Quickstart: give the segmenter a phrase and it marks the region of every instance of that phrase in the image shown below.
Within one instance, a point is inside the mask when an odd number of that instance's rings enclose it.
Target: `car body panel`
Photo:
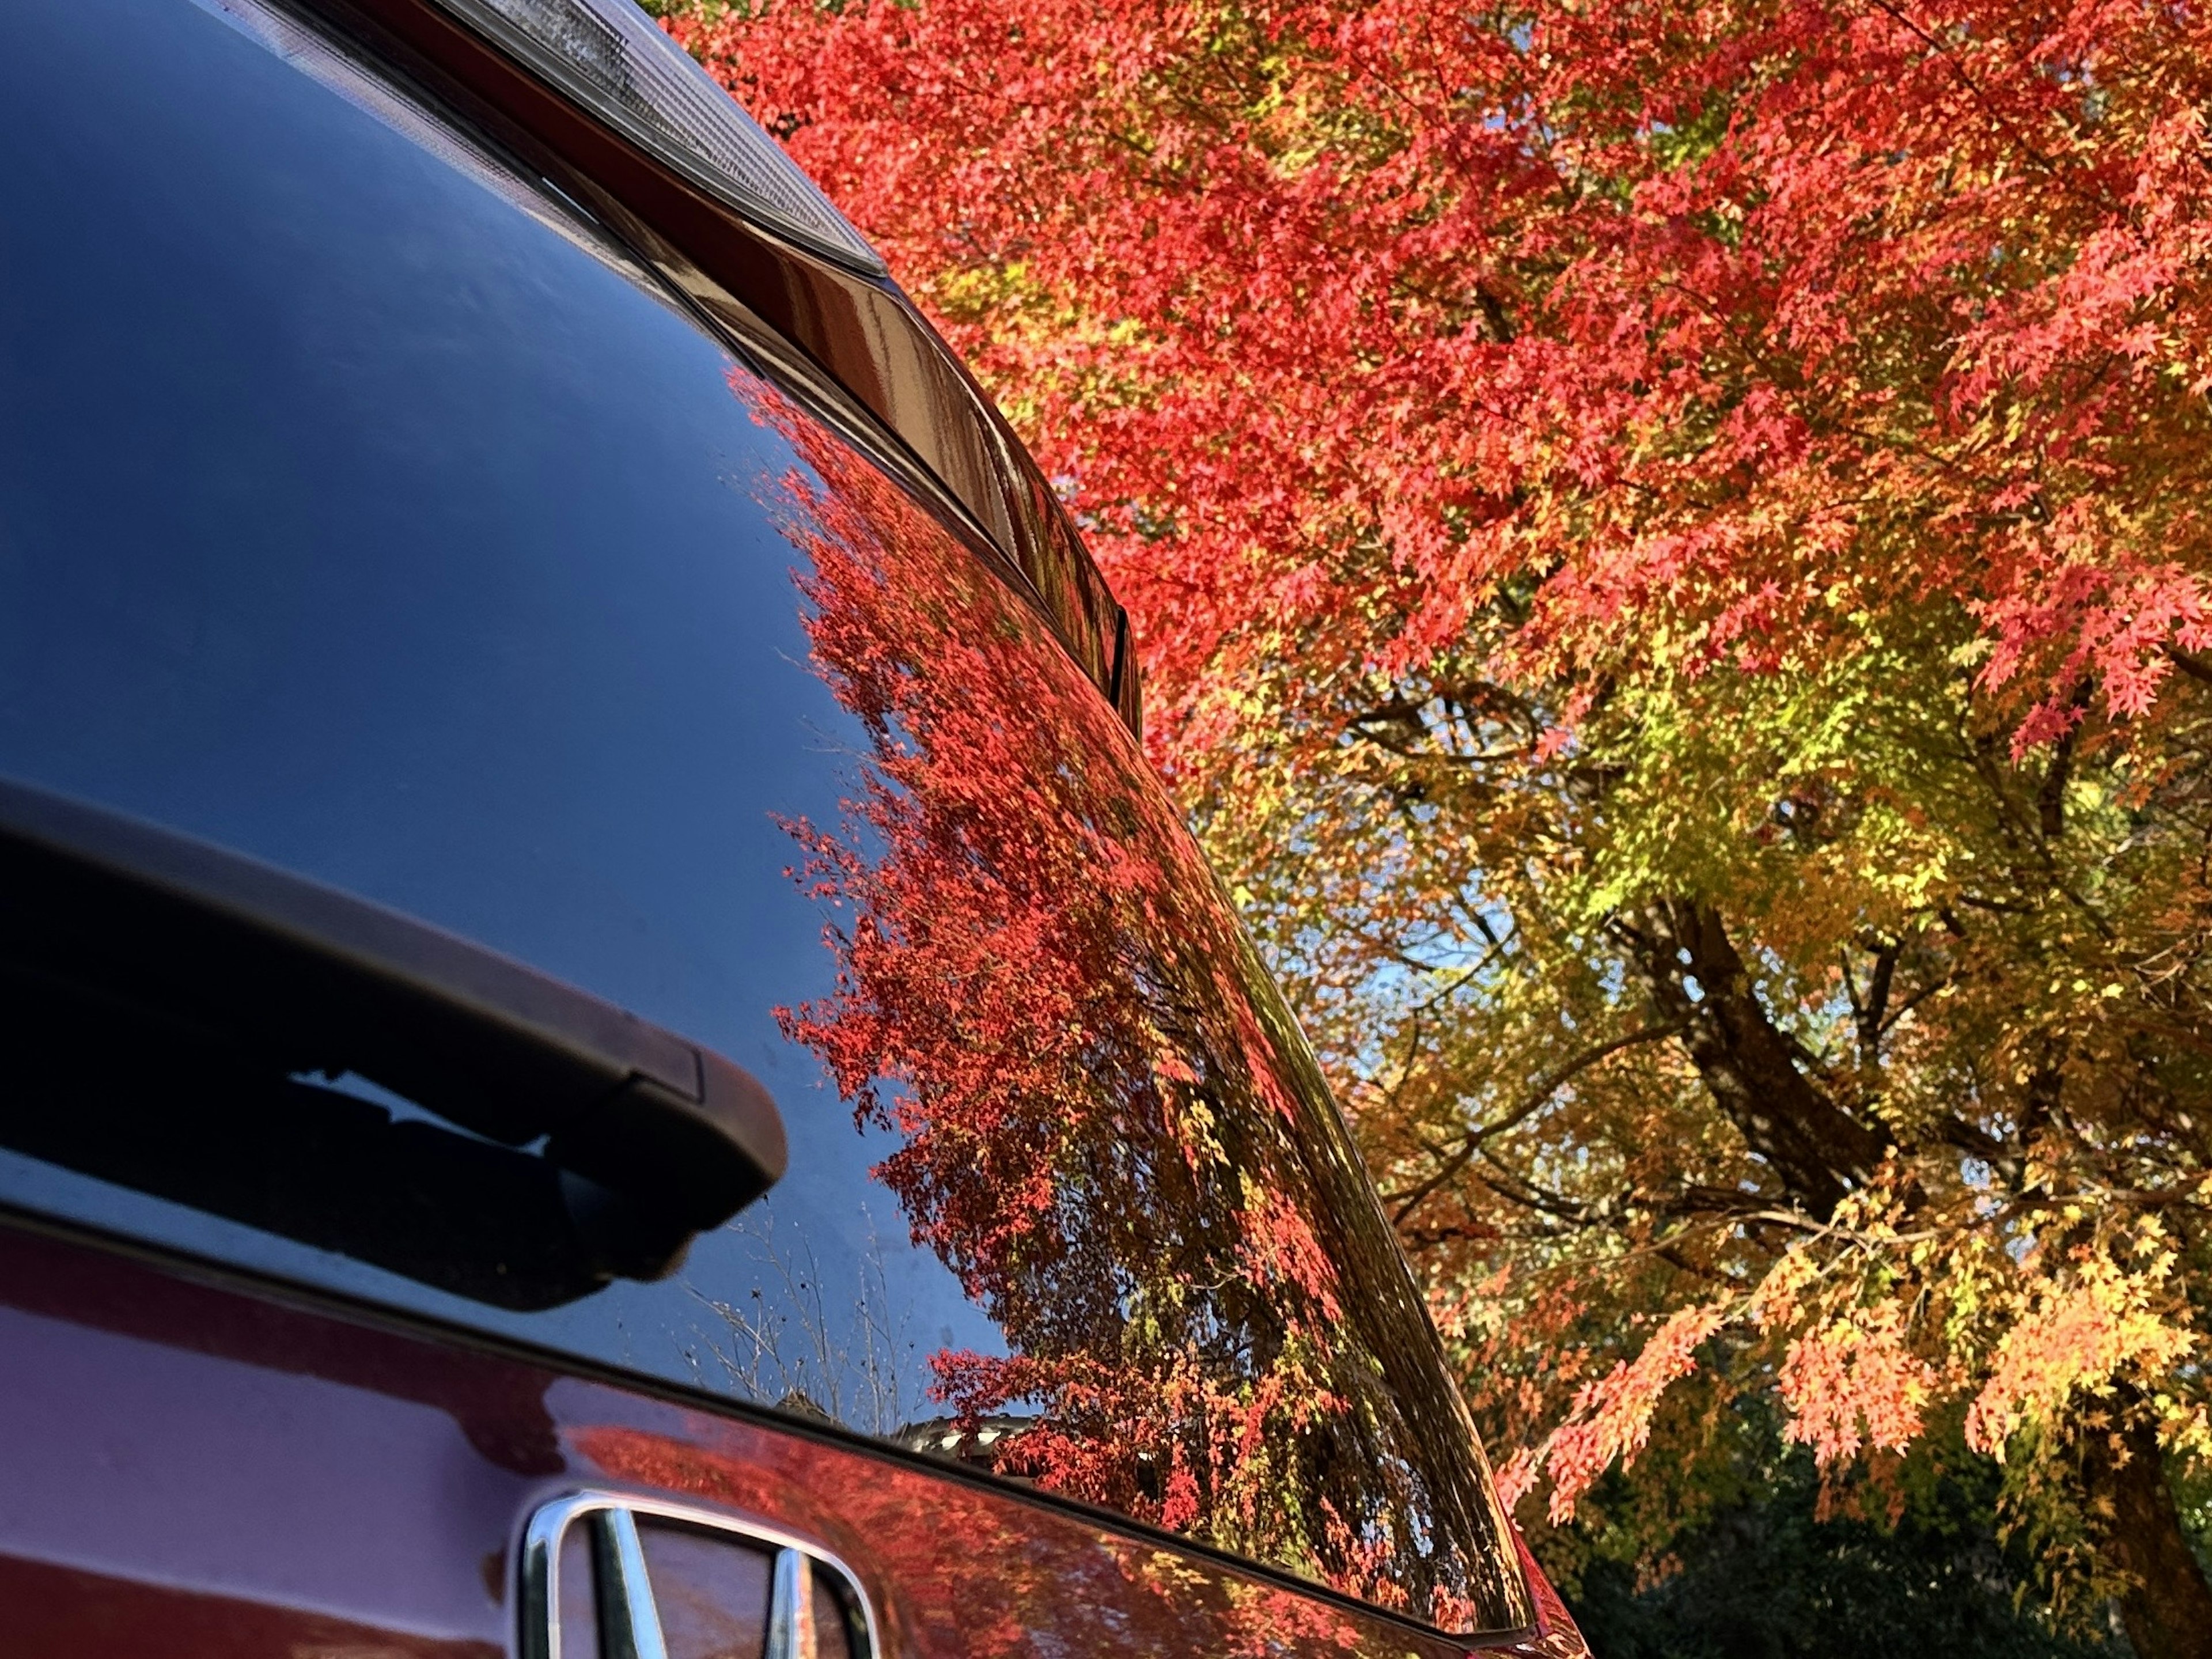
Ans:
[[[13,1656],[159,1650],[179,1656],[481,1659],[513,1651],[517,1639],[516,1544],[538,1504],[581,1487],[676,1498],[798,1536],[853,1565],[881,1626],[885,1654],[940,1659],[1204,1653],[1443,1659],[1468,1647],[1152,1538],[1133,1535],[984,1482],[714,1406],[574,1374],[477,1342],[444,1340],[358,1310],[344,1310],[15,1224],[0,1231],[0,1465],[9,1474],[0,1512],[0,1589],[9,1595]]]

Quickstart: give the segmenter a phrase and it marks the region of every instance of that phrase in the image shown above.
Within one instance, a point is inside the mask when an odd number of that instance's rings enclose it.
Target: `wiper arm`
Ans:
[[[530,1306],[580,1294],[610,1274],[647,1277],[672,1268],[690,1236],[722,1224],[781,1176],[787,1154],[781,1118],[763,1085],[722,1056],[495,953],[393,911],[204,842],[19,783],[0,781],[0,961],[22,1006],[67,1006],[64,1025],[113,1021],[115,1036],[77,1038],[78,1109],[123,1133],[131,1111],[103,1071],[146,1089],[169,1077],[169,1111],[199,1115],[155,1139],[205,1131],[210,1155],[267,1161],[292,1146],[304,1187],[380,1172],[410,1195],[351,1248],[340,1238],[308,1238],[472,1296],[502,1277],[500,1212],[515,1255],[544,1268],[487,1299]],[[24,1113],[71,1109],[46,1088],[0,1103],[0,1140],[67,1164],[151,1190],[191,1178],[161,1179],[126,1146],[21,1121]],[[358,1121],[343,1133],[272,1135],[270,1109],[354,1113],[362,1105],[285,1079],[352,1072],[498,1146],[425,1124]],[[296,1237],[331,1224],[280,1224],[265,1204],[219,1199],[238,1184],[199,1179],[196,1191],[165,1194]],[[463,1224],[437,1224],[425,1194],[465,1204],[473,1190],[480,1209]],[[154,1066],[112,1063],[133,1036],[157,1050]],[[175,1092],[178,1064],[222,1084]],[[402,1211],[422,1219],[394,1231]]]

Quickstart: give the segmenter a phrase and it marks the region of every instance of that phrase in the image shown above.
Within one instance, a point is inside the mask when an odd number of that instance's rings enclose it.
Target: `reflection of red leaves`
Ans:
[[[1304,1214],[1279,1194],[1260,1189],[1249,1192],[1240,1251],[1255,1279],[1261,1282],[1288,1281],[1298,1286],[1321,1318],[1334,1322],[1342,1313],[1336,1298],[1334,1273]]]
[[[891,1621],[890,1645],[900,1652],[1012,1659],[1093,1639],[1101,1618],[1113,1621],[1130,1651],[1210,1653],[1252,1659],[1369,1650],[1373,1626],[1322,1601],[1261,1583],[1172,1551],[1113,1536],[1077,1516],[1054,1516],[973,1485],[724,1419],[648,1406],[646,1426],[600,1423],[568,1431],[571,1449],[604,1476],[801,1530],[822,1540],[891,1592],[878,1607]],[[635,1416],[639,1402],[623,1400],[619,1409]]]
[[[869,742],[838,823],[787,823],[803,854],[796,879],[828,908],[837,977],[831,994],[778,1014],[786,1033],[818,1054],[860,1121],[897,1137],[874,1173],[899,1199],[915,1240],[943,1260],[1000,1328],[1011,1354],[938,1353],[934,1392],[967,1421],[1011,1411],[1031,1420],[994,1448],[1003,1472],[1407,1606],[1437,1594],[1471,1607],[1469,1570],[1495,1570],[1458,1547],[1481,1499],[1438,1489],[1411,1445],[1425,1431],[1450,1448],[1455,1405],[1437,1379],[1440,1431],[1410,1422],[1411,1396],[1368,1346],[1367,1323],[1410,1317],[1396,1349],[1429,1343],[1413,1294],[1347,1296],[1337,1258],[1317,1231],[1314,1182],[1334,1178],[1352,1203],[1371,1203],[1355,1159],[1284,1080],[1282,1043],[1296,1040],[1255,1006],[1249,953],[1202,860],[1109,709],[989,571],[920,516],[880,476],[794,423],[792,437],[823,483],[796,472],[783,481],[782,510],[809,562],[799,576],[814,665]],[[1401,1273],[1378,1217],[1371,1259]]]
[[[1014,1356],[939,1355],[937,1392],[969,1417],[1024,1403],[1044,1407],[1037,1425],[1006,1443],[1008,1464],[1042,1483],[1181,1528],[1217,1517],[1241,1533],[1267,1528],[1260,1495],[1239,1474],[1265,1464],[1264,1419],[1308,1413],[1331,1397],[1317,1379],[1295,1383],[1270,1368],[1328,1364],[1334,1273],[1296,1206],[1224,1146],[1209,1095],[1254,1084],[1220,1070],[1255,1041],[1239,986],[1219,978],[1237,945],[1211,905],[1211,882],[1174,824],[1111,760],[1115,739],[1043,704],[1037,647],[1019,626],[951,635],[938,595],[894,581],[880,524],[855,511],[870,483],[842,475],[835,491],[802,493],[813,568],[803,580],[816,660],[875,742],[874,759],[839,832],[798,824],[809,884],[842,907],[837,994],[787,1015],[788,1030],[822,1054],[860,1114],[902,1139],[877,1172],[903,1203],[915,1236],[954,1267],[1018,1348]],[[1227,1273],[1248,1286],[1244,1329],[1206,1334],[1226,1299],[1198,1281]],[[1257,1344],[1258,1376],[1232,1389],[1215,1380],[1235,1370],[1202,1350],[1216,1340]]]

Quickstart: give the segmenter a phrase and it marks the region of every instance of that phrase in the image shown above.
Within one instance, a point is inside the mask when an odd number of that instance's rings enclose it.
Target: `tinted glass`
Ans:
[[[219,841],[473,936],[726,1052],[769,1085],[790,1127],[791,1175],[660,1283],[623,1282],[535,1313],[500,1308],[28,1156],[0,1153],[0,1194],[963,1459],[1243,1553],[1455,1627],[1524,1623],[1520,1583],[1433,1333],[1306,1052],[1128,735],[1036,618],[971,550],[701,331],[581,225],[459,145],[191,0],[23,9],[0,65],[0,769]]]

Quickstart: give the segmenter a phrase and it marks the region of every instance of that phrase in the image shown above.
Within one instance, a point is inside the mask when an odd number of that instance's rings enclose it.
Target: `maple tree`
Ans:
[[[2198,7],[2141,0],[1538,0],[1451,11],[1398,0],[1184,4],[1162,0],[776,0],[738,9],[697,0],[668,21],[872,236],[1017,421],[1083,520],[1145,647],[1154,744],[1305,1012],[1497,1442],[1525,1520],[1565,1522],[1656,1432],[1692,1461],[1731,1392],[1766,1390],[1847,1498],[1941,1440],[2006,1462],[2008,1502],[2041,1530],[2054,1595],[2113,1596],[2145,1659],[2212,1653],[2212,1592],[2189,1551],[2170,1486],[2206,1462],[2207,957],[2212,615],[2207,612],[2212,27]]]

